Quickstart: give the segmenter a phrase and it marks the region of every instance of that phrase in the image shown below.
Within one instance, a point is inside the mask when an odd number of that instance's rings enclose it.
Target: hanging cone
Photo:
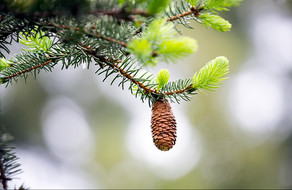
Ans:
[[[159,100],[155,102],[154,102],[152,106],[152,116],[151,121],[152,135],[153,141],[157,148],[163,151],[167,151],[172,148],[175,144],[176,140],[176,121],[171,109],[171,107],[168,101],[166,100]]]

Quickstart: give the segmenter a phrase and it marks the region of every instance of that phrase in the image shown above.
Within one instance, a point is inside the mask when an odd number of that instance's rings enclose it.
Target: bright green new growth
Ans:
[[[147,39],[135,39],[129,42],[127,47],[130,52],[131,53],[135,54],[136,57],[140,60],[146,60],[150,59],[152,55],[152,50],[153,52],[151,45],[148,41]]]
[[[181,37],[177,38],[169,40],[162,42],[160,46],[159,45],[158,53],[162,55],[167,62],[169,60],[173,62],[177,59],[184,57],[197,51],[198,48],[197,41],[189,37]]]
[[[0,71],[1,71],[10,66],[8,60],[4,58],[0,58]]]
[[[189,37],[183,37],[175,38],[176,31],[175,31],[173,23],[167,23],[165,17],[160,19],[156,19],[151,22],[147,30],[141,35],[141,39],[135,39],[129,42],[127,47],[129,52],[135,55],[140,61],[146,65],[154,65],[158,61],[157,57],[152,55],[155,54],[159,57],[164,59],[163,60],[167,62],[171,61],[173,62],[177,59],[184,57],[195,52],[198,48],[197,41]]]
[[[40,31],[33,31],[33,34],[28,35],[23,33],[21,33],[19,34],[23,37],[21,38],[20,39],[20,43],[21,43],[30,48],[30,50],[24,49],[22,50],[31,51],[41,51],[48,52],[53,43],[51,39],[49,37],[45,36],[44,32]]]
[[[9,61],[8,60],[4,58],[0,58],[0,71],[1,71],[9,67],[10,65],[9,66]],[[0,86],[2,82],[2,81],[0,78]]]
[[[230,10],[226,7],[237,6],[238,6],[242,0],[205,0],[204,5],[206,9],[211,9],[217,11],[227,11]]]
[[[155,89],[159,90],[165,86],[169,79],[170,75],[169,71],[166,69],[162,69],[158,72],[156,80],[157,86],[157,88]]]
[[[173,38],[176,33],[175,29],[174,28],[174,24],[170,22],[167,23],[167,19],[165,18],[159,18],[152,21],[145,32],[143,33],[141,38],[147,39],[153,43],[155,44],[159,44],[164,41],[169,39]]]
[[[208,13],[204,13],[206,14],[202,14],[198,17],[202,20],[202,24],[206,27],[211,27],[216,30],[219,31],[223,32],[230,31],[232,25],[226,20],[221,17],[220,16]]]
[[[199,90],[204,89],[208,90],[213,91],[221,85],[223,80],[229,79],[227,78],[229,77],[223,78],[229,71],[229,62],[227,58],[223,56],[221,56],[212,60],[202,68],[200,69],[199,73],[195,73],[193,77],[193,88]]]

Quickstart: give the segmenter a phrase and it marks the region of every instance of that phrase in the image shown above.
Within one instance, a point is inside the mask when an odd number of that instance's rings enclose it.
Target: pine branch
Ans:
[[[180,103],[181,98],[182,99],[186,101],[190,101],[190,95],[194,95],[198,93],[194,92],[197,90],[193,88],[192,81],[191,79],[184,79],[186,80],[179,79],[178,81],[170,82],[165,85],[159,92],[160,96],[169,98],[172,102],[175,102]]]
[[[23,77],[26,81],[28,74],[28,73],[32,73],[36,78],[36,74],[40,72],[41,68],[47,71],[51,71],[54,66],[58,60],[63,59],[63,60],[71,55],[67,55],[64,53],[60,55],[51,53],[51,55],[48,54],[41,51],[30,52],[28,51],[16,56],[13,60],[9,60],[9,67],[8,67],[1,72],[0,84],[1,83],[13,82],[12,81],[13,78],[16,82],[19,76]]]
[[[48,23],[44,23],[48,26],[52,26],[56,27],[60,29],[70,30],[74,30],[80,32],[81,32],[87,35],[96,37],[106,41],[115,43],[121,45],[121,46],[126,48],[127,46],[127,44],[125,42],[115,39],[114,38],[102,35],[96,31],[93,31],[91,34],[87,29],[83,29],[79,27],[72,27],[62,24],[56,24],[49,22]],[[96,26],[92,25],[91,28],[92,29],[96,29]]]
[[[2,52],[2,48],[5,52],[10,53],[10,51],[7,47],[7,45],[11,44],[14,41],[18,41],[19,37],[18,32],[28,28],[30,28],[27,21],[21,21],[20,19],[16,19],[14,16],[8,15],[1,15],[0,26],[0,57],[4,57],[4,55]]]
[[[181,89],[173,90],[175,91],[170,91],[163,93],[160,92],[156,90],[153,90],[148,87],[143,83],[135,79],[135,77],[130,74],[125,70],[120,67],[117,63],[121,63],[122,61],[123,60],[115,59],[110,59],[106,57],[96,56],[94,53],[95,51],[89,47],[87,46],[82,46],[87,49],[86,50],[85,52],[94,57],[98,59],[103,61],[106,64],[112,68],[117,70],[122,75],[133,83],[137,85],[142,89],[143,89],[146,94],[150,94],[154,95],[154,94],[162,96],[166,95],[169,96],[176,94],[181,94],[187,92],[191,92],[193,91],[193,87],[194,86],[190,85],[187,87]]]
[[[193,85],[191,85],[185,88],[183,88],[179,90],[171,91],[164,93],[164,94],[168,96],[176,94],[181,94],[187,92],[193,92],[194,90]]]
[[[43,67],[53,62],[54,61],[53,59],[49,59],[49,60],[43,63],[39,64],[35,66],[33,66],[24,70],[20,71],[6,77],[3,77],[2,80],[4,82],[7,80],[14,78],[20,75],[24,74],[33,70],[35,70],[41,67]]]
[[[124,42],[110,37],[104,36],[95,31],[93,32],[94,36],[95,36],[103,40],[104,40],[118,44],[126,48],[127,46],[128,45]],[[87,30],[84,30],[85,33],[89,35],[93,35],[91,34],[88,32],[87,31]],[[92,24],[91,29],[95,29],[97,28],[93,25]]]
[[[190,8],[191,9],[183,13],[175,15],[169,18],[167,18],[168,23],[170,21],[174,21],[190,15],[192,14],[196,17],[199,17],[200,16],[200,12],[204,10],[204,6],[200,6],[197,8],[193,6]]]
[[[94,53],[95,51],[89,47],[84,47],[86,52],[97,59],[100,60],[114,71],[110,71],[104,68],[100,68],[97,72],[100,74],[107,73],[104,80],[113,72],[117,72],[121,75],[126,79],[131,82],[130,88],[132,92],[133,84],[137,86],[144,91],[141,92],[140,90],[142,102],[146,96],[150,100],[160,99],[162,97],[168,97],[173,103],[175,99],[175,101],[179,103],[181,98],[187,101],[190,101],[189,95],[193,95],[196,94],[190,79],[186,80],[187,81],[181,80],[174,82],[170,83],[160,90],[155,89],[156,84],[151,84],[148,79],[142,81],[142,77],[136,78],[135,75],[140,71],[134,69],[129,71],[124,69],[120,65],[123,61],[119,59],[111,59],[106,57],[96,56]],[[112,80],[111,84],[117,79],[119,75]],[[137,93],[131,92],[137,96],[140,93],[136,92]],[[120,84],[125,82],[123,79]],[[129,73],[135,73],[133,75]],[[145,84],[146,81],[149,84]]]
[[[116,64],[113,64],[113,68],[114,68],[118,69],[121,74],[132,82],[137,85],[141,88],[143,89],[146,94],[153,94],[153,90],[152,90],[141,82],[137,80],[131,75],[124,70]]]
[[[1,160],[0,161],[0,179],[2,184],[2,188],[5,190],[9,189],[8,188],[8,181],[12,179],[8,178],[7,178],[5,173],[3,164]],[[0,154],[2,154],[1,152]]]
[[[141,82],[135,79],[135,77],[130,74],[125,70],[118,65],[117,63],[122,63],[122,60],[118,59],[111,59],[107,57],[103,56],[98,56],[94,54],[95,51],[89,47],[87,46],[82,46],[87,49],[86,50],[85,52],[94,57],[100,60],[110,67],[116,71],[117,71],[123,76],[127,79],[131,81],[133,83],[137,85],[141,88],[143,89],[146,94],[153,94],[153,90],[152,90],[144,84]]]
[[[21,172],[21,169],[19,169],[20,164],[17,163],[18,158],[13,150],[14,148],[8,145],[8,141],[11,140],[11,136],[5,133],[3,133],[3,129],[1,127],[0,130],[0,178],[1,184],[3,189],[6,190],[9,188],[8,185],[8,181],[11,181],[14,175],[16,175]]]

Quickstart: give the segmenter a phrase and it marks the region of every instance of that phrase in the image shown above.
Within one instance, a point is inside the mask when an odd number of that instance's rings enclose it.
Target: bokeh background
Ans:
[[[201,188],[292,188],[292,100],[292,0],[246,0],[240,5],[221,15],[233,24],[231,32],[222,33],[204,28],[197,23],[190,23],[195,29],[191,30],[181,27],[182,33],[199,41],[199,52],[172,65],[162,64],[148,69],[155,74],[162,68],[167,68],[171,74],[171,80],[182,78],[191,78],[195,72],[209,61],[218,56],[225,55],[230,61],[230,70],[229,79],[217,91],[193,96],[192,101],[172,105],[177,121],[178,134],[177,143],[169,152],[159,151],[152,142],[150,125],[151,109],[147,103],[143,103],[128,92],[114,85],[110,86],[111,79],[101,83],[103,78],[94,74],[95,68],[85,69],[81,68],[65,70],[57,68],[51,73],[42,72],[36,79],[30,77],[26,83],[22,80],[7,87],[0,85],[0,124],[12,134],[23,173],[19,174],[16,179],[11,182],[10,187],[19,186],[23,183],[32,189],[75,188]],[[18,44],[14,44],[12,55],[22,49]]]

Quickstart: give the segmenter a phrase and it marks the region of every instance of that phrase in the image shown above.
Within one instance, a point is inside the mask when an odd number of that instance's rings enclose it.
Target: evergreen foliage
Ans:
[[[202,68],[200,69],[199,74],[195,73],[193,77],[193,88],[198,89],[204,89],[212,91],[214,91],[215,88],[219,88],[219,85],[223,83],[221,82],[229,78],[223,78],[229,71],[229,62],[226,57],[221,56],[214,59],[207,64]]]
[[[239,5],[241,0],[179,0],[175,1],[165,0],[160,1],[132,0],[64,0],[60,1],[54,0],[30,0],[26,1],[20,0],[3,0],[0,5],[0,85],[8,85],[16,82],[21,78],[25,80],[31,76],[36,77],[42,71],[51,72],[58,63],[65,69],[72,67],[76,68],[84,63],[96,69],[96,74],[104,76],[103,80],[111,79],[111,85],[115,83],[123,89],[128,89],[135,97],[139,97],[143,102],[148,101],[149,105],[158,100],[164,99],[172,102],[189,101],[191,95],[197,94],[197,90],[205,89],[212,90],[220,86],[229,70],[228,61],[225,57],[218,57],[211,61],[191,78],[181,79],[169,82],[169,73],[165,68],[157,74],[156,81],[154,75],[147,71],[147,67],[156,65],[160,62],[174,62],[195,52],[198,48],[197,41],[189,37],[179,36],[176,26],[180,24],[190,29],[189,21],[193,20],[203,25],[224,32],[230,30],[231,24],[219,15],[219,11],[227,11],[230,7]],[[3,166],[8,166],[4,172],[6,177],[13,173],[17,173],[15,164],[5,165],[5,158],[9,157],[13,161],[17,160],[12,155],[11,150],[4,147],[1,151],[1,159]],[[4,56],[4,52],[10,53],[9,46],[14,41],[19,42],[27,47],[19,54],[7,60]],[[2,183],[4,178],[2,174]]]
[[[225,32],[230,30],[231,29],[231,25],[228,21],[217,15],[215,15],[210,13],[207,13],[200,15],[200,19],[202,19],[202,24],[206,27],[212,27],[212,28],[217,30],[218,31]]]
[[[1,71],[10,66],[8,60],[7,60],[4,58],[0,58],[0,71]]]
[[[177,37],[176,24],[182,24],[188,27],[188,20],[194,20],[206,26],[211,27],[219,31],[227,31],[231,29],[231,24],[218,15],[218,11],[227,10],[229,6],[238,6],[239,0],[223,0],[217,1],[211,0],[201,1],[164,1],[157,3],[157,1],[118,1],[97,1],[75,0],[71,2],[67,1],[60,3],[54,2],[44,10],[48,2],[31,0],[31,4],[20,1],[11,2],[7,1],[1,6],[0,43],[3,50],[10,52],[6,45],[13,40],[19,41],[28,48],[23,52],[8,60],[3,59],[2,53],[0,80],[1,84],[16,82],[20,77],[25,79],[31,75],[35,77],[42,71],[51,71],[56,64],[62,64],[62,68],[78,67],[85,61],[88,65],[95,64],[98,68],[96,73],[105,75],[104,80],[114,73],[116,75],[111,84],[119,78],[122,80],[117,85],[124,87],[125,83],[129,82],[129,90],[138,87],[138,91],[133,93],[139,96],[143,102],[146,98],[151,101],[158,97],[164,96],[168,97],[175,96],[178,101],[182,98],[179,94],[184,94],[183,98],[190,95],[197,89],[189,86],[178,85],[182,82],[170,82],[162,87],[152,82],[149,78],[137,77],[143,67],[150,65],[154,66],[160,62],[174,62],[195,52],[198,48],[197,41],[188,37]],[[60,13],[67,6],[67,11]],[[74,7],[80,3],[81,7]],[[183,84],[190,80],[185,79]]]
[[[0,178],[1,184],[3,189],[8,189],[8,182],[12,180],[13,179],[15,175],[19,174],[21,171],[20,167],[19,169],[20,164],[17,163],[18,158],[15,154],[14,149],[11,145],[8,145],[9,142],[12,138],[9,134],[4,132],[4,129],[1,128],[0,131]],[[25,189],[22,185],[19,189]]]
[[[169,79],[170,75],[169,71],[166,69],[162,69],[158,72],[156,80],[157,86],[157,90],[159,90],[166,85]]]
[[[20,34],[22,38],[20,38],[20,43],[23,44],[29,48],[31,49],[24,49],[22,50],[29,51],[40,51],[49,52],[49,50],[52,45],[52,41],[49,37],[45,36],[44,32],[40,30],[41,31],[31,31],[30,35],[29,35],[26,33],[20,33]]]

